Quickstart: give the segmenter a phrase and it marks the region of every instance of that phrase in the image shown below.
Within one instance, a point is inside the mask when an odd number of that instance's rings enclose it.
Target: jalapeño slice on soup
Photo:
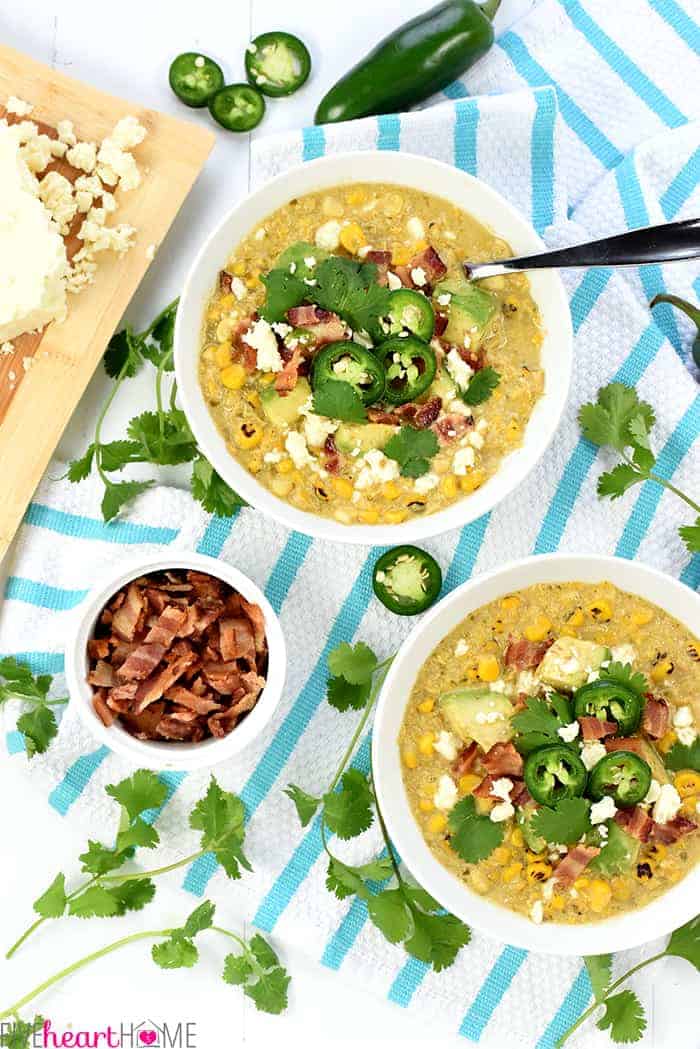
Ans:
[[[399,336],[384,342],[377,351],[377,357],[383,365],[386,373],[386,383],[385,398],[391,405],[400,405],[416,400],[430,387],[436,372],[436,359],[434,349],[412,336],[403,337]]]

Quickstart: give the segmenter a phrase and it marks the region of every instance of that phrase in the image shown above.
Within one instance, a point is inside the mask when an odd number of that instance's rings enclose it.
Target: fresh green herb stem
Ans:
[[[95,426],[94,445],[95,464],[99,475],[106,487],[111,483],[110,479],[102,467],[101,456],[101,450],[102,444],[101,437],[103,424],[109,410],[128,372],[129,362],[128,358],[126,358],[101,409]]]
[[[357,725],[329,788],[329,792],[335,789],[355,749],[373,708],[374,704],[389,667],[395,657],[393,655],[376,665],[375,674],[383,670],[374,680],[371,691],[361,717]]]
[[[636,465],[631,457],[625,453],[621,453],[622,457],[629,466],[638,472],[641,476],[658,484],[674,494],[683,501],[697,513],[700,514],[700,505],[693,500],[685,493],[665,478],[657,474],[652,470],[645,470]]]
[[[125,882],[130,880],[145,879],[151,878],[174,871],[195,861],[205,854],[205,850],[199,850],[193,854],[166,866],[143,872],[139,871],[121,874],[108,874],[97,879],[102,882],[115,884]]]
[[[378,821],[390,861],[399,885],[403,885],[403,879],[400,870],[386,826],[381,810],[375,798],[375,805]]]
[[[9,960],[34,932],[38,930],[43,924],[51,919],[41,916],[25,931],[6,953],[6,959]],[[66,896],[66,903],[68,903],[80,895],[99,880],[98,876],[94,876],[78,887],[70,894]]]

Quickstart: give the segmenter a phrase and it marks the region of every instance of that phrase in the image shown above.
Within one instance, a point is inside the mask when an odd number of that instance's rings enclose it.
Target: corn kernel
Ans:
[[[365,202],[366,196],[365,191],[356,188],[349,191],[347,195],[347,202],[352,206],[356,206]]]
[[[210,321],[218,321],[220,317],[220,312],[217,306],[211,306],[207,311],[207,319]]]
[[[466,794],[470,794],[481,781],[481,777],[472,773],[466,773],[458,780],[458,786],[461,793]]]
[[[563,910],[565,905],[565,901],[563,897],[559,895],[553,895],[549,902],[549,905],[552,910],[559,911]]]
[[[467,492],[472,492],[479,488],[483,484],[485,477],[483,470],[472,470],[467,474],[460,477],[459,484],[462,491]]]
[[[405,766],[410,769],[414,769],[417,767],[418,761],[415,751],[411,748],[405,748],[403,752],[403,761]]]
[[[517,847],[522,847],[524,843],[524,838],[521,829],[517,827],[512,830],[510,839],[513,845]]]
[[[339,237],[341,245],[352,255],[356,255],[359,251],[367,242],[362,229],[357,223],[349,223],[342,228]]]
[[[696,794],[700,793],[700,773],[690,770],[677,772],[674,780],[674,784],[681,798],[686,798]]]
[[[502,865],[506,863],[510,860],[512,854],[510,849],[504,846],[499,846],[493,850],[491,856],[497,863]]]
[[[359,512],[359,517],[362,522],[366,524],[377,524],[379,517],[379,512],[376,510],[365,510]]]
[[[221,381],[226,388],[232,390],[239,390],[244,384],[246,380],[247,374],[244,367],[238,363],[234,362],[223,368],[220,374]],[[241,445],[241,447],[252,447],[253,445],[248,444],[246,445]]]
[[[457,493],[457,481],[455,477],[451,475],[447,475],[440,481],[440,488],[443,494],[452,499]]]
[[[429,798],[424,798],[419,801],[419,809],[424,812],[429,812],[433,810],[434,806],[433,802]]]
[[[228,311],[232,309],[236,304],[236,300],[233,294],[229,293],[221,297],[218,304],[220,309]]]
[[[432,732],[427,732],[420,737],[417,744],[419,752],[425,756],[430,756],[433,752],[433,745],[435,738],[435,734]]]
[[[509,883],[520,877],[523,867],[522,863],[518,862],[514,862],[502,870],[501,875],[501,880],[506,883]]]
[[[659,842],[651,844],[648,848],[648,856],[652,857],[657,863],[661,863],[666,858],[667,852],[665,845]]]
[[[435,704],[435,699],[430,698],[425,700],[419,704],[417,709],[421,713],[427,714],[432,712],[434,708]]]
[[[612,608],[609,602],[604,599],[591,602],[587,607],[587,612],[592,618],[598,622],[609,622],[612,617]]]
[[[575,629],[566,625],[565,625],[560,628],[559,632],[559,636],[562,636],[574,638],[577,637],[577,633]]]
[[[262,427],[253,422],[243,421],[238,426],[234,434],[234,440],[238,447],[242,449],[251,449],[256,447],[261,443],[263,436],[263,431]]]
[[[396,510],[388,511],[385,515],[386,522],[392,524],[398,524],[405,520],[408,511],[401,509]]]
[[[611,886],[605,881],[601,879],[594,879],[586,891],[592,910],[597,913],[604,911],[610,901],[612,894]]]
[[[253,274],[245,280],[245,283],[248,288],[251,289],[255,288],[259,282],[259,274]]]
[[[682,800],[681,813],[684,815],[692,818],[697,816],[700,811],[700,797],[697,795],[691,795]]]
[[[234,275],[240,277],[244,275],[246,270],[246,265],[242,260],[234,264],[232,271]]]
[[[502,599],[500,603],[502,608],[508,610],[512,610],[518,607],[520,603],[520,597],[516,595],[508,595]]]
[[[346,499],[350,499],[353,493],[354,488],[352,482],[345,478],[341,477],[334,477],[332,481],[333,486],[337,494]]]
[[[661,683],[674,671],[674,665],[673,661],[667,658],[662,658],[652,668],[650,672],[650,676],[655,683]]]
[[[423,239],[416,241],[411,243],[409,249],[411,252],[412,256],[421,253],[426,250],[429,246],[428,242]]]
[[[623,877],[614,877],[611,882],[611,886],[612,892],[616,899],[625,900],[629,899],[632,889],[627,879]]]
[[[677,735],[674,730],[669,730],[661,739],[657,741],[656,745],[658,750],[665,754],[667,753],[677,740]]]
[[[497,680],[500,673],[500,669],[498,661],[494,656],[487,656],[481,658],[478,663],[477,672],[479,678],[483,681],[488,682],[492,682]]]
[[[411,258],[411,253],[409,249],[405,247],[396,247],[392,252],[392,265],[396,266],[399,265],[407,265]]]
[[[639,610],[631,615],[631,621],[636,626],[643,626],[649,623],[652,619],[654,614],[650,608],[645,610]]]
[[[287,458],[280,461],[277,465],[276,469],[278,473],[283,474],[288,474],[294,469],[293,462]]]
[[[577,607],[567,619],[567,624],[572,627],[576,628],[582,626],[584,622],[584,614],[581,607]]]
[[[581,891],[587,888],[589,884],[589,879],[585,877],[579,877],[574,883],[574,887],[577,891]]]
[[[550,864],[543,861],[539,860],[528,864],[526,871],[527,880],[531,882],[543,882],[549,879],[552,872],[552,868]]]
[[[400,494],[400,488],[393,482],[388,482],[384,484],[382,491],[385,498],[391,500],[398,498]]]
[[[447,826],[447,817],[442,813],[435,813],[428,821],[427,828],[432,833],[439,833],[445,830]]]
[[[512,420],[507,426],[505,435],[508,440],[513,441],[517,439],[520,434],[520,426],[516,421]]]
[[[230,342],[224,342],[219,344],[214,352],[214,358],[217,365],[220,369],[224,369],[231,363],[232,357],[232,348]]]
[[[524,632],[527,639],[532,642],[538,642],[544,640],[548,633],[552,627],[551,621],[544,615],[540,614],[535,621],[525,628]]]

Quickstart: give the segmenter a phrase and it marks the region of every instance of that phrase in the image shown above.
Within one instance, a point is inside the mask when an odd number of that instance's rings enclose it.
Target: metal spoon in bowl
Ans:
[[[534,269],[623,266],[637,266],[645,264],[678,261],[700,257],[700,217],[677,222],[643,228],[604,239],[528,256],[490,262],[476,263],[464,262],[463,267],[467,278],[475,280]]]

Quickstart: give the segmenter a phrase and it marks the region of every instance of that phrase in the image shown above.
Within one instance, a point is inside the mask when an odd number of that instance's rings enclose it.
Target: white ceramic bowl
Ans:
[[[233,757],[247,746],[263,729],[274,713],[281,697],[286,673],[286,653],[284,637],[276,614],[260,589],[237,569],[221,561],[194,553],[174,553],[148,559],[127,562],[119,573],[103,579],[93,588],[77,610],[78,622],[65,652],[65,669],[71,704],[75,707],[83,722],[98,741],[136,766],[159,770],[193,770],[207,768]],[[93,635],[97,620],[106,603],[126,583],[147,573],[176,568],[205,572],[227,583],[241,593],[248,601],[258,604],[263,611],[269,652],[267,681],[256,705],[229,734],[221,738],[208,738],[198,743],[143,741],[130,734],[117,719],[110,727],[106,727],[93,708],[93,689],[87,682],[88,667],[87,642]]]
[[[700,885],[700,867],[642,909],[604,920],[578,925],[546,922],[540,925],[471,891],[436,859],[426,843],[411,812],[403,784],[398,739],[407,701],[419,670],[439,642],[459,624],[467,614],[501,596],[537,583],[576,581],[591,583],[604,580],[654,603],[682,622],[696,636],[700,635],[700,596],[679,582],[638,562],[606,557],[567,555],[552,555],[524,559],[478,577],[456,589],[429,612],[403,644],[387,676],[378,703],[372,738],[372,769],[378,801],[394,844],[413,875],[446,909],[495,939],[523,948],[559,955],[600,954],[630,948],[671,932],[696,914]]]
[[[181,402],[199,445],[222,477],[249,502],[291,529],[326,539],[365,544],[386,544],[414,542],[469,523],[490,510],[518,486],[543,455],[559,423],[568,395],[572,363],[572,328],[567,298],[558,275],[551,270],[530,273],[531,292],[540,309],[544,333],[542,359],[546,377],[544,396],[537,403],[527,427],[523,446],[504,459],[498,472],[478,490],[441,511],[395,525],[380,526],[348,525],[300,510],[273,495],[232,457],[209,411],[197,378],[204,307],[228,256],[241,239],[266,216],[295,197],[326,188],[357,181],[395,183],[437,195],[464,209],[509,243],[517,255],[540,251],[545,247],[528,222],[498,193],[478,179],[445,164],[412,154],[376,151],[331,155],[300,166],[270,181],[234,208],[207,239],[191,267],[182,291],[175,329],[175,366]]]

